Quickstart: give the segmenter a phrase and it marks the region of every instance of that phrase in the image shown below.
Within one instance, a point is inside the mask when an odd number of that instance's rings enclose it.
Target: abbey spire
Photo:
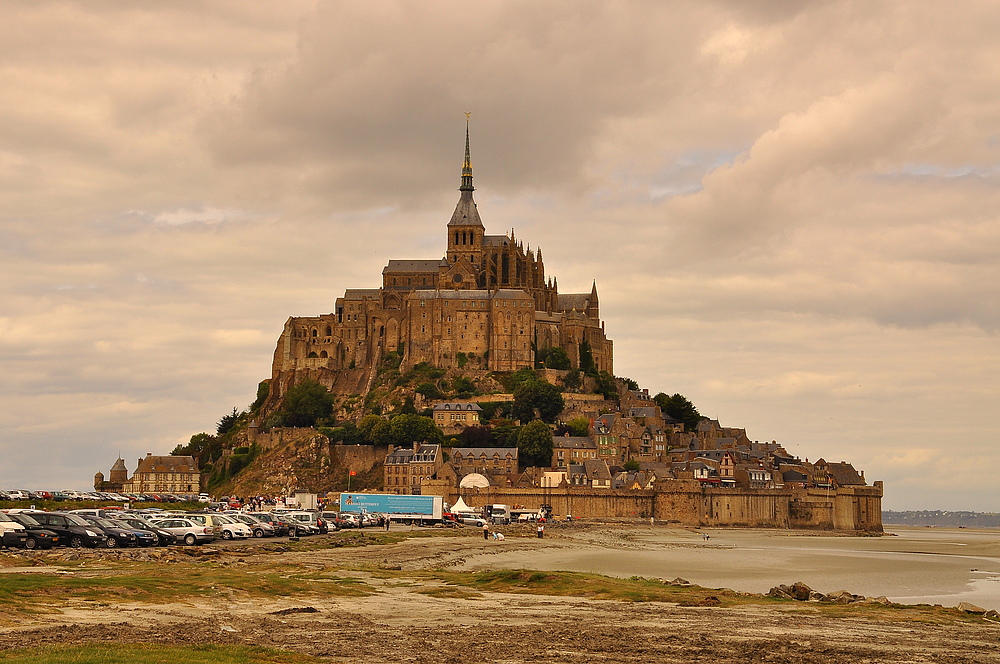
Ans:
[[[473,197],[472,171],[469,124],[469,112],[467,115],[465,150],[460,189],[460,198],[448,226],[448,247],[445,260],[451,264],[457,263],[460,259],[464,259],[477,268],[482,265],[482,251],[485,228],[478,213],[477,207]]]
[[[462,172],[460,191],[474,191],[473,180],[473,173],[471,159],[470,144],[469,125],[470,113],[466,113],[467,121],[465,151],[465,155]]]

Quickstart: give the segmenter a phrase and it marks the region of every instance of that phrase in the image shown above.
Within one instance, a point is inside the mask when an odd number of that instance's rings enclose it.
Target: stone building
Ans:
[[[560,347],[566,351],[574,368],[581,365],[581,348],[599,370],[613,372],[613,346],[600,319],[596,282],[588,293],[560,294],[557,280],[546,274],[541,250],[528,248],[513,234],[488,235],[473,197],[472,171],[468,129],[459,200],[446,228],[446,250],[443,258],[426,260],[390,260],[383,270],[379,288],[349,289],[335,302],[333,312],[314,317],[289,317],[278,341],[272,367],[272,388],[269,401],[274,404],[292,384],[309,377],[340,393],[364,392],[371,379],[370,372],[387,352],[401,353],[403,371],[423,362],[446,369],[466,365],[492,371],[511,371],[534,365],[534,348]]]
[[[193,494],[200,492],[201,475],[196,460],[191,456],[155,456],[147,453],[146,457],[138,460],[137,468],[131,479],[127,479],[127,469],[124,461],[120,458],[116,461],[110,472],[110,480],[102,484],[106,491],[122,491],[128,493],[148,493]]]
[[[452,448],[450,463],[455,468],[457,476],[461,478],[472,473],[478,473],[488,477],[496,475],[510,475],[518,472],[518,448],[457,448]]]
[[[436,479],[439,471],[444,464],[439,444],[414,443],[412,448],[390,448],[383,465],[384,481],[384,489],[386,493],[417,495],[422,493],[421,488],[422,483]]]
[[[469,402],[465,403],[446,402],[434,404],[432,408],[434,422],[446,434],[459,432],[466,427],[480,425],[480,414],[482,409],[478,404]]]

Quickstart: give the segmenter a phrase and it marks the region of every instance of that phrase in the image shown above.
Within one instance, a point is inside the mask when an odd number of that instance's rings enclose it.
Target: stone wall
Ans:
[[[871,487],[844,487],[836,490],[787,488],[777,489],[729,489],[704,487],[694,480],[660,481],[653,490],[604,490],[581,487],[510,489],[463,489],[461,495],[472,508],[495,503],[535,508],[550,504],[555,515],[596,518],[655,518],[660,521],[689,526],[779,528],[881,532],[881,482]],[[450,502],[457,500],[458,494],[452,491],[445,498]]]
[[[377,464],[382,464],[388,453],[388,447],[384,446],[362,445],[348,445],[330,444],[330,453],[333,466],[360,473],[369,471]]]

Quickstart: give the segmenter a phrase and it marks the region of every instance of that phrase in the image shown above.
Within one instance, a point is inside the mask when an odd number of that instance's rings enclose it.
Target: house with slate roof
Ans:
[[[482,408],[476,403],[466,403],[448,402],[433,404],[432,409],[434,422],[446,434],[459,433],[466,427],[480,425],[480,415]]]
[[[150,493],[191,494],[200,492],[200,470],[193,456],[155,456],[148,453],[145,458],[140,458],[135,472],[130,480],[123,483],[122,491],[129,493]]]

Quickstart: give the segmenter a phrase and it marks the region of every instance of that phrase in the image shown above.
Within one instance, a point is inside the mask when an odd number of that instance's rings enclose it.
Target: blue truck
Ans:
[[[361,514],[372,513],[384,514],[393,521],[402,522],[412,522],[433,523],[440,522],[442,518],[443,500],[441,496],[352,493],[340,493],[340,511],[357,513]]]

